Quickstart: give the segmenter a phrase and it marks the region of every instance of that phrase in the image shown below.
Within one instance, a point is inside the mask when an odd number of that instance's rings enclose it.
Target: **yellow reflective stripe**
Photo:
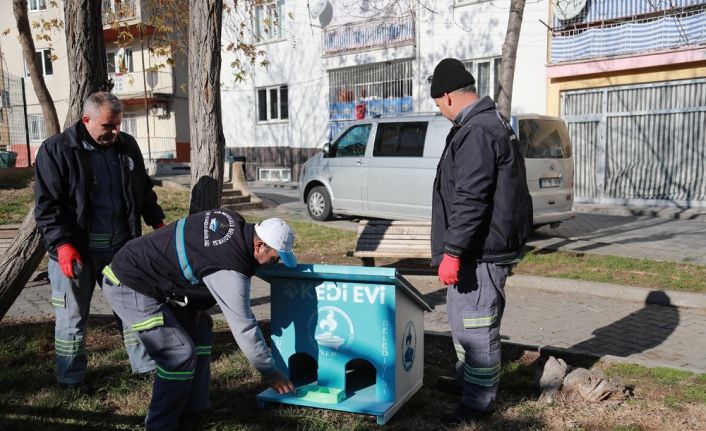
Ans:
[[[493,386],[499,382],[500,375],[496,374],[491,377],[487,378],[481,378],[475,377],[464,372],[464,380],[470,383],[482,386]]]
[[[210,355],[212,352],[212,346],[210,345],[203,345],[199,346],[195,346],[196,355],[199,356],[199,355],[203,356]]]
[[[55,338],[55,344],[59,344],[65,346],[70,346],[84,343],[86,341],[83,338],[75,340],[64,340]]]
[[[51,300],[52,305],[54,306],[61,307],[65,307],[66,303],[65,297],[52,297]]]
[[[113,272],[111,267],[109,265],[104,268],[102,272],[106,278],[107,278],[116,286],[120,285],[120,282]]]
[[[159,326],[164,326],[164,320],[163,315],[158,315],[160,316],[155,316],[148,319],[144,321],[136,323],[130,326],[133,331],[140,331],[153,328]]]
[[[464,361],[465,359],[465,350],[462,345],[454,343],[454,345],[458,360],[460,361]]]
[[[475,318],[464,318],[463,320],[464,328],[468,329],[471,328],[488,327],[492,325],[497,319],[497,314],[492,316]]]
[[[157,366],[157,376],[163,379],[170,380],[189,380],[193,379],[194,371],[170,371],[166,370],[158,365]]]
[[[55,338],[55,353],[59,356],[67,356],[71,357],[80,355],[85,353],[85,339],[71,340],[64,340]]]
[[[499,364],[495,366],[486,368],[478,368],[472,367],[464,363],[464,369],[466,373],[476,375],[492,375],[496,374],[500,372],[500,366]]]

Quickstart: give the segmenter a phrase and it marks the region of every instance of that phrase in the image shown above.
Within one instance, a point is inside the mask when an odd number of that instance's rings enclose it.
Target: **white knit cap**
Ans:
[[[293,252],[293,244],[295,239],[295,235],[292,229],[284,220],[277,218],[269,218],[255,225],[255,230],[258,237],[265,242],[266,245],[276,250],[283,264],[289,267],[295,267],[297,264],[297,259]]]

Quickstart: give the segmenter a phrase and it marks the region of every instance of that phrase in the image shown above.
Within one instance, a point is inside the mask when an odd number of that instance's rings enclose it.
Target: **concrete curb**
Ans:
[[[667,305],[688,308],[706,309],[706,295],[695,293],[671,291],[642,287],[638,287],[596,282],[514,274],[507,279],[506,287],[517,289],[527,288],[552,292],[589,294],[607,298],[612,298],[641,303],[660,305]]]

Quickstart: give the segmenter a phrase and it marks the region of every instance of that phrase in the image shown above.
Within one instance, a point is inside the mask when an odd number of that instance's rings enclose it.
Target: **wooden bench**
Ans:
[[[375,266],[374,258],[431,258],[431,248],[430,243],[431,223],[427,221],[398,221],[376,220],[362,220],[358,227],[358,236],[355,250],[347,252],[347,256],[360,257],[364,266]]]
[[[3,255],[10,245],[14,239],[17,233],[17,230],[20,226],[20,224],[10,224],[6,225],[0,225],[0,255]]]

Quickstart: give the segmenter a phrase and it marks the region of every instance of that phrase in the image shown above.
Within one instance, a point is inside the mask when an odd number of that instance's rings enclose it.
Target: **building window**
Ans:
[[[257,102],[258,122],[263,122],[284,120],[288,119],[288,85],[261,88],[257,89]]]
[[[495,58],[465,61],[463,63],[467,70],[474,76],[476,89],[477,94],[482,97],[486,96],[490,96],[497,100],[499,90],[499,86],[501,59],[500,56]]]
[[[51,49],[44,49],[36,51],[35,55],[44,76],[53,76],[53,71],[52,56]],[[30,73],[25,62],[26,77],[30,77]]]
[[[27,119],[28,120],[29,132],[30,141],[42,141],[47,138],[47,136],[44,119],[43,115],[39,114],[28,114]]]
[[[107,62],[107,69],[108,73],[130,73],[134,71],[133,66],[133,53],[132,49],[125,48],[120,55],[115,52],[106,52]]]
[[[47,8],[47,4],[46,0],[28,0],[28,10],[31,11],[35,11],[46,10]]]
[[[124,113],[123,116],[121,126],[121,131],[131,135],[134,137],[137,133],[137,119],[135,113]]]
[[[283,17],[282,12],[284,4],[284,0],[274,0],[276,1],[264,2],[255,6],[255,36],[257,42],[261,42],[282,39]]]

